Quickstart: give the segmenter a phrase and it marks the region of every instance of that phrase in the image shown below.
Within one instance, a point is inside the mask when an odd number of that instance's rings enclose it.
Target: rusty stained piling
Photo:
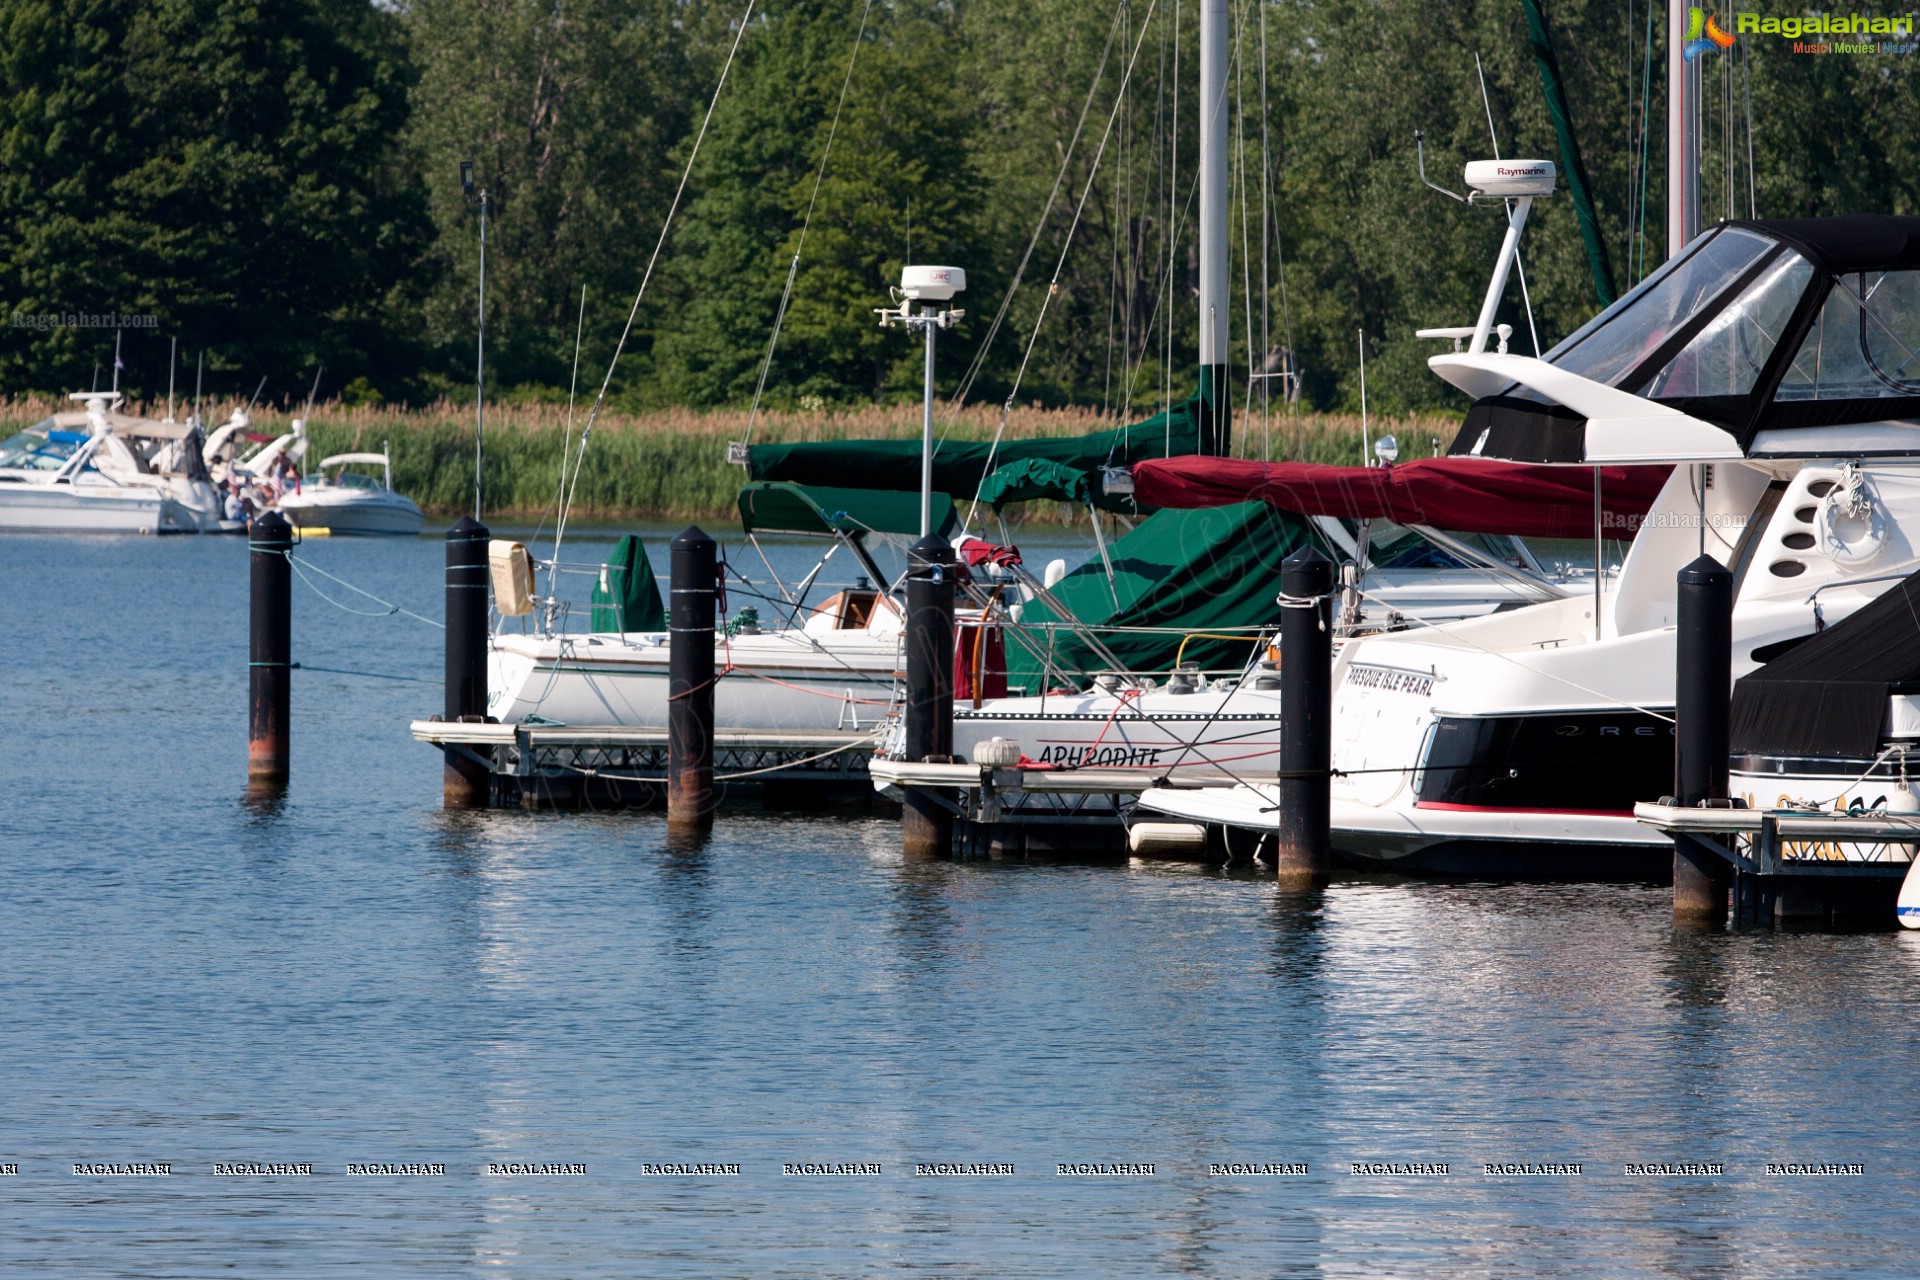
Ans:
[[[1727,799],[1729,778],[1733,576],[1719,561],[1703,554],[1677,574],[1675,804],[1690,807]],[[1730,873],[1723,860],[1682,835],[1675,839],[1672,906],[1674,919],[1716,925],[1723,923],[1728,907]]]
[[[953,684],[956,559],[951,543],[937,533],[928,533],[908,549],[905,740],[907,760],[915,762],[951,762],[953,746]],[[952,854],[954,813],[950,798],[940,788],[906,788],[902,821],[903,851],[907,858],[941,858]]]
[[[1327,882],[1331,864],[1330,819],[1331,717],[1331,605],[1335,566],[1316,549],[1307,545],[1286,558],[1282,567],[1281,671],[1282,723],[1277,817],[1276,866],[1279,883],[1291,887],[1313,887]]]
[[[484,723],[487,703],[488,625],[488,557],[489,529],[470,517],[463,517],[448,530],[446,537],[444,719],[453,722]],[[485,808],[489,803],[490,769],[483,761],[466,752],[445,748],[443,807],[449,809]]]
[[[717,593],[717,543],[697,526],[691,526],[671,543],[667,808],[669,834],[696,835],[711,828],[714,809],[714,736],[715,620]]]
[[[291,662],[290,641],[291,567],[288,555],[292,546],[291,526],[279,513],[270,511],[253,521],[249,534],[250,590],[250,637],[248,774],[250,786],[282,786],[289,776],[290,685]]]

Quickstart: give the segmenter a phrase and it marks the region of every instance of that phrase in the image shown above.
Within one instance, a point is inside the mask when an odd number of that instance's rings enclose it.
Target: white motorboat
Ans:
[[[418,536],[424,522],[421,510],[412,500],[392,489],[390,453],[355,452],[323,457],[316,473],[303,478],[292,491],[283,491],[274,507],[298,529],[325,528],[334,535],[369,535]],[[365,473],[354,468],[379,468],[377,475]]]
[[[1430,368],[1477,399],[1453,447],[1454,455],[1591,468],[1604,463],[1674,463],[1674,472],[1638,530],[1616,580],[1587,599],[1572,597],[1432,629],[1359,639],[1342,649],[1334,668],[1332,824],[1335,849],[1360,860],[1418,870],[1662,876],[1672,860],[1667,837],[1632,820],[1633,803],[1672,792],[1676,573],[1704,551],[1734,571],[1734,676],[1743,676],[1874,599],[1920,563],[1920,218],[1864,216],[1730,223],[1715,227],[1541,359],[1476,350],[1432,357]],[[1238,831],[1243,842],[1273,832],[1277,787],[1259,784],[1208,791],[1149,790],[1145,810]]]
[[[56,414],[0,444],[0,528],[11,531],[146,534],[211,532],[218,529],[221,504],[201,462],[196,427],[136,417],[117,411],[122,398],[118,392],[75,393],[72,398],[86,403],[86,409]]]

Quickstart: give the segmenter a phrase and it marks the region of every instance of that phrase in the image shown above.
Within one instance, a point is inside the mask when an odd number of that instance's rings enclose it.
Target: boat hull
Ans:
[[[350,493],[337,495],[322,491],[283,496],[276,508],[297,528],[325,528],[334,536],[417,536],[423,528],[424,518],[418,507],[400,495]]]
[[[715,724],[721,728],[797,731],[878,728],[891,703],[898,660],[896,637],[844,631],[818,641],[788,631],[718,639],[715,648]],[[504,722],[536,721],[576,725],[663,727],[667,724],[669,648],[665,632],[544,637],[496,636],[491,656],[489,713]]]
[[[91,487],[78,489],[69,485],[39,485],[10,483],[0,487],[0,530],[27,533],[141,534],[195,531],[195,525],[173,502],[156,490]]]

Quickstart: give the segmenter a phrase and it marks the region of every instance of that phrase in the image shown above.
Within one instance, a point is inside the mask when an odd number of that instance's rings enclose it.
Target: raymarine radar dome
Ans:
[[[966,275],[964,269],[947,266],[914,265],[905,267],[902,274],[901,293],[910,301],[946,302],[966,287]]]
[[[1497,198],[1546,197],[1553,193],[1557,176],[1555,165],[1549,160],[1495,160],[1470,162],[1465,167],[1465,181],[1469,188],[1481,195]]]

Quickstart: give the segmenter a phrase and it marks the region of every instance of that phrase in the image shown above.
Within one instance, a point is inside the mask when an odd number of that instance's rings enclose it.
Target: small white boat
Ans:
[[[348,453],[323,458],[316,474],[305,479],[294,492],[283,493],[274,507],[298,529],[325,528],[335,535],[367,535],[418,536],[423,526],[423,513],[411,499],[392,490],[390,457],[385,451]],[[354,467],[379,467],[378,477],[357,471]]]
[[[219,528],[220,502],[203,466],[192,426],[135,417],[117,412],[122,397],[116,392],[75,393],[72,398],[86,403],[86,410],[56,414],[0,443],[0,530],[25,532],[120,533],[143,534],[212,532]]]

